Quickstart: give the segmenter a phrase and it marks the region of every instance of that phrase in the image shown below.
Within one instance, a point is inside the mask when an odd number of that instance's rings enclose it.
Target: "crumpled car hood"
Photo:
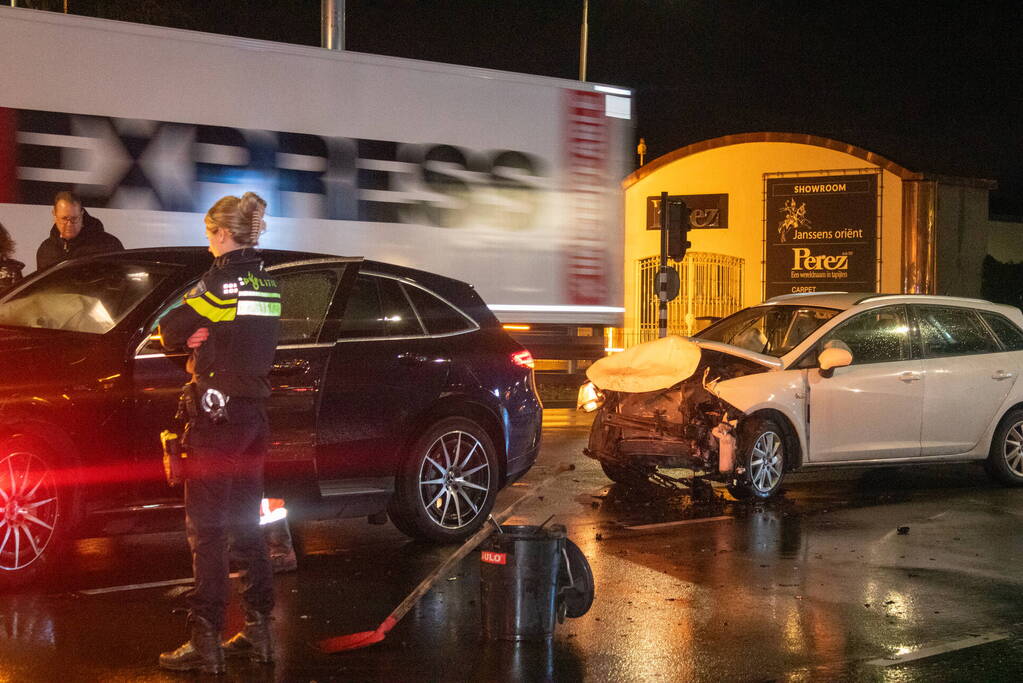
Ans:
[[[721,342],[703,340],[696,338],[691,338],[691,341],[701,347],[701,349],[717,351],[740,358],[752,361],[772,370],[781,369],[783,365],[782,360],[773,356],[759,353]]]
[[[713,473],[716,478],[732,476],[735,465],[735,429],[746,417],[745,413],[718,393],[718,383],[748,375],[769,372],[780,367],[778,359],[724,344],[680,337],[667,337],[640,345],[594,363],[587,372],[588,379],[603,392],[603,400],[593,424],[585,454],[601,461],[606,471],[617,472],[622,476],[620,467],[632,468],[633,474],[644,478],[659,467],[684,467]]]

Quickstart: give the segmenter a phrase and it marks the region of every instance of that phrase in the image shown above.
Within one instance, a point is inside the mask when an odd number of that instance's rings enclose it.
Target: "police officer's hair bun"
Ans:
[[[258,242],[260,234],[266,230],[266,224],[263,218],[267,204],[260,196],[252,192],[246,192],[242,197],[226,196],[217,201],[207,214],[207,218],[215,224],[218,229],[227,229],[236,243],[243,246],[255,246]]]
[[[253,245],[257,244],[261,233],[265,231],[266,227],[263,217],[267,204],[261,197],[256,194],[251,192],[246,192],[242,197],[240,201],[239,211],[249,226],[249,243]]]

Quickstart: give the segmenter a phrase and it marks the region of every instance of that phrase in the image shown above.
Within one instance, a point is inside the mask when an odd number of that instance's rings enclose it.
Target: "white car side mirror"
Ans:
[[[825,349],[818,355],[818,360],[821,376],[826,378],[832,376],[835,368],[849,366],[852,362],[853,358],[851,352],[844,348],[834,347],[830,347]]]

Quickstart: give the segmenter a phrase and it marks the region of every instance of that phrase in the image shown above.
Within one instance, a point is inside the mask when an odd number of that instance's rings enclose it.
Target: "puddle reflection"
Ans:
[[[531,681],[583,680],[583,671],[580,655],[572,644],[557,642],[534,642],[484,641],[481,646],[480,656],[470,680],[501,681],[515,682]]]

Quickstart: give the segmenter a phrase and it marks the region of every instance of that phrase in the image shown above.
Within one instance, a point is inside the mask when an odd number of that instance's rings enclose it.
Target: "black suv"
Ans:
[[[263,250],[265,268],[279,281],[283,300],[280,341],[271,377],[271,450],[267,465],[267,496],[286,498],[290,515],[389,518],[406,534],[438,541],[457,541],[470,535],[485,521],[499,489],[528,470],[538,455],[543,410],[535,390],[530,353],[510,337],[471,286],[443,276],[363,259]],[[180,524],[181,493],[164,483],[159,432],[172,425],[180,387],[187,381],[185,354],[166,354],[154,334],[158,321],[209,268],[212,258],[201,247],[134,250],[71,261],[30,278],[0,298],[0,336],[4,382],[0,402],[0,582],[10,585],[26,580],[52,563],[66,540],[83,533],[110,533],[149,529],[144,520],[169,509]]]

